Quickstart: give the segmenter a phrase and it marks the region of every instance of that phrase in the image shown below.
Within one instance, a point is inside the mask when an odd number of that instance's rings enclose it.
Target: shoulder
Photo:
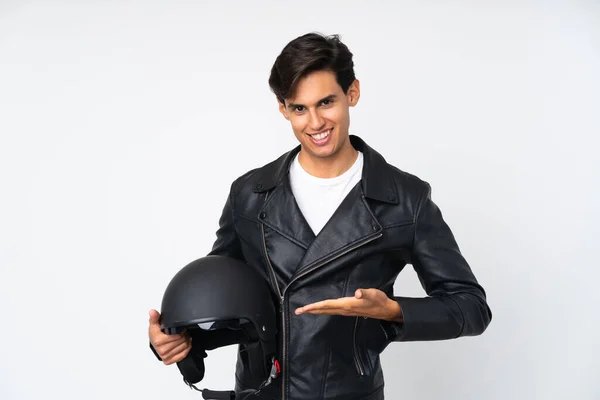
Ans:
[[[401,169],[388,163],[387,166],[390,174],[398,189],[404,192],[407,192],[419,197],[430,194],[431,186],[429,182],[413,173]]]
[[[233,196],[248,196],[252,194],[258,194],[268,190],[278,182],[285,174],[284,170],[288,165],[294,154],[293,149],[283,154],[269,162],[249,170],[238,176],[231,184],[231,192]]]
[[[413,203],[429,191],[430,185],[423,179],[415,174],[400,168],[387,161],[385,156],[376,149],[367,144],[365,140],[355,135],[351,136],[352,143],[358,150],[363,152],[366,167],[363,171],[363,177],[367,180],[366,185],[367,191],[379,200],[399,204]]]

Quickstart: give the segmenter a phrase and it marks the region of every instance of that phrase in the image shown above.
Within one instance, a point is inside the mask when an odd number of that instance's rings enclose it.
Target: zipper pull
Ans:
[[[274,359],[270,373],[270,377],[271,379],[275,379],[280,375],[281,369],[278,360]]]

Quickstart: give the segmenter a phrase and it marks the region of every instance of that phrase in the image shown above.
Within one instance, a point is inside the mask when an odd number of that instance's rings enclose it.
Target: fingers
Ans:
[[[355,308],[358,304],[355,298],[349,297],[344,298],[325,300],[306,305],[297,309],[295,314],[299,314],[309,312],[325,310],[334,311],[338,310],[343,309],[349,310]]]
[[[321,301],[310,304],[303,307],[301,307],[302,311],[306,311],[313,310],[330,308],[335,307],[335,303],[339,303],[339,301],[335,300],[323,300],[325,301]]]
[[[150,339],[155,347],[161,347],[167,345],[171,347],[188,339],[188,334],[182,334],[168,335],[160,332],[157,334],[151,335]]]
[[[321,310],[329,308],[326,302],[317,302],[319,303],[314,303],[301,307],[300,307],[295,310],[295,314],[298,315],[304,313]]]
[[[191,349],[191,339],[189,335],[185,330],[183,333],[170,335],[162,332],[160,325],[160,314],[157,310],[151,309],[149,312],[149,338],[152,345],[162,360],[164,364],[168,365],[179,362],[185,358]]]
[[[165,353],[164,357],[161,357],[164,364],[169,365],[176,363],[184,359],[188,354],[191,349],[191,342],[189,339],[185,339],[183,342],[179,343],[174,347],[170,350]]]
[[[348,301],[344,300],[329,300],[311,304],[300,308],[295,311],[296,315],[305,314],[319,314],[342,315],[352,315],[357,309],[353,304]]]
[[[301,311],[297,311],[296,314],[309,314],[316,315],[325,314],[336,315],[340,315],[341,309],[337,309],[329,308],[331,309],[321,308],[312,308],[310,309],[304,309]]]
[[[187,346],[191,347],[191,342],[190,338],[184,335],[166,335],[162,334],[164,335],[157,338],[151,339],[152,344],[154,348],[159,355],[161,359],[165,362],[172,358],[176,356],[182,351],[186,350]]]
[[[307,314],[322,315],[320,314],[350,316],[368,316],[375,315],[379,312],[380,304],[378,289],[357,289],[352,297],[347,297],[325,300],[306,305],[295,310],[296,315]]]

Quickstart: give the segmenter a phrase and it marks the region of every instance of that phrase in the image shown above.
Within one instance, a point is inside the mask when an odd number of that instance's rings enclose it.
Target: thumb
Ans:
[[[157,310],[153,309],[149,311],[149,323],[152,325],[158,325],[159,323],[160,318],[160,314]]]
[[[375,300],[377,297],[376,293],[378,289],[367,288],[367,289],[360,288],[355,291],[355,297],[359,299],[370,300]]]

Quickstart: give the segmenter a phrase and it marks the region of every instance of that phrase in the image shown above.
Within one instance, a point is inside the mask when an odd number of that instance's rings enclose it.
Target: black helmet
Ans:
[[[210,255],[194,261],[185,266],[172,278],[163,295],[161,310],[161,328],[164,333],[175,334],[187,331],[192,335],[194,346],[202,346],[206,350],[233,344],[246,344],[255,343],[261,347],[263,356],[263,365],[254,367],[267,372],[268,376],[261,388],[269,384],[279,373],[279,365],[276,359],[276,336],[277,332],[276,307],[269,287],[265,279],[253,269],[240,260],[226,256]],[[193,384],[198,382],[204,377],[204,365],[202,360],[194,359],[191,351],[186,358],[177,364],[184,378],[185,383],[197,390]],[[233,391],[217,392],[206,390],[202,390],[204,398],[220,398],[231,399],[236,398]],[[197,342],[195,337],[201,337]]]

